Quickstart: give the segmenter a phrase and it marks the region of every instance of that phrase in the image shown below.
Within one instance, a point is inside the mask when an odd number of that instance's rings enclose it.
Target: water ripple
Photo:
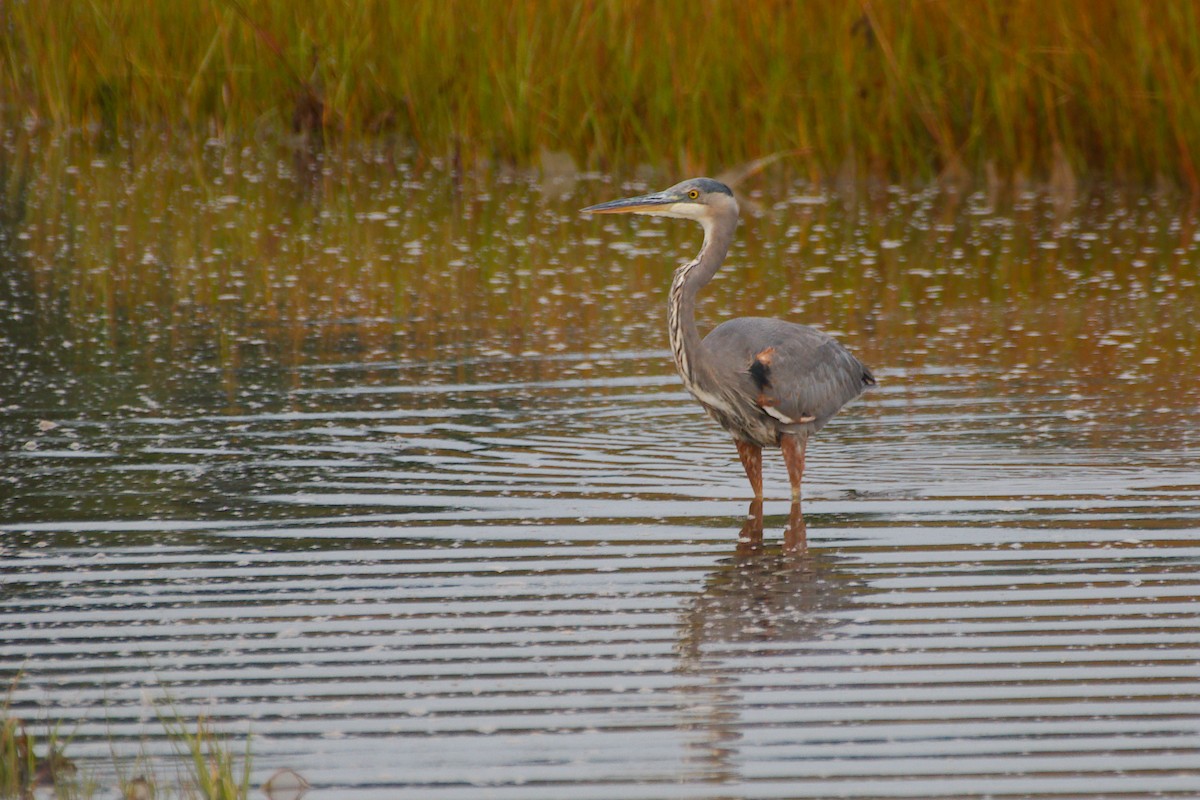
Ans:
[[[812,450],[806,506],[810,554],[783,554],[775,544],[788,512],[782,466],[768,464],[767,548],[747,555],[735,551],[747,491],[731,449],[674,387],[674,376],[455,384],[421,388],[356,385],[352,367],[341,367],[344,384],[308,391],[306,409],[225,416],[129,417],[76,424],[72,436],[116,441],[115,449],[39,449],[20,456],[43,479],[69,456],[97,492],[120,491],[130,502],[175,488],[179,504],[152,517],[79,513],[5,523],[0,669],[16,676],[12,707],[28,720],[78,720],[72,751],[100,772],[113,746],[171,758],[156,717],[162,697],[185,719],[202,714],[231,731],[251,734],[258,779],[284,765],[300,769],[320,796],[356,798],[962,797],[1190,796],[1200,793],[1200,545],[1200,469],[1168,448],[1149,453],[1024,438],[1008,421],[1076,427],[1060,410],[1067,399],[979,394],[930,373],[909,373],[904,393],[881,392],[830,426]],[[566,408],[563,394],[583,390],[583,401]],[[425,408],[423,394],[443,397],[444,407]]]

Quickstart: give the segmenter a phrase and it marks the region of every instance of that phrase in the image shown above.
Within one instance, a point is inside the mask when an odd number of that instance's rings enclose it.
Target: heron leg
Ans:
[[[786,465],[791,486],[791,496],[793,504],[799,504],[801,499],[801,484],[803,475],[807,442],[807,437],[786,434],[781,437],[781,450]]]
[[[735,440],[736,445],[741,462],[754,492],[755,499],[761,501],[763,497],[762,478],[762,452],[759,446],[739,440]]]

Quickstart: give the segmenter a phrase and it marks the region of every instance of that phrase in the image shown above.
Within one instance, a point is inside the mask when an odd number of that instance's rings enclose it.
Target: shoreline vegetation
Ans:
[[[188,800],[245,800],[251,792],[251,755],[248,741],[243,753],[236,754],[228,737],[215,731],[211,723],[203,717],[188,723],[172,709],[170,716],[159,716],[163,732],[175,755],[166,771],[172,775],[156,774],[156,768],[167,767],[167,759],[150,759],[144,754],[127,758],[113,751],[111,764],[101,770],[109,775],[103,780],[89,772],[100,765],[94,760],[82,770],[69,755],[73,736],[63,735],[61,724],[46,724],[44,735],[12,713],[6,702],[0,709],[0,800],[24,800],[47,796],[84,800],[115,791],[128,800],[151,800],[155,797]],[[307,781],[292,770],[280,769],[261,785],[263,793],[274,800],[298,799],[308,787]]]
[[[813,180],[863,180],[1063,184],[1082,179],[1200,190],[1200,79],[1200,5],[1193,2],[922,2],[899,0],[820,3],[639,1],[564,3],[459,0],[334,4],[305,0],[196,0],[161,5],[125,0],[88,4],[35,0],[0,5],[0,129],[87,131],[101,148],[148,130],[203,139],[282,139],[312,151],[383,136],[400,144],[419,162],[442,159],[460,170],[558,165],[622,173],[642,165],[679,174],[711,174],[781,153],[779,169]]]

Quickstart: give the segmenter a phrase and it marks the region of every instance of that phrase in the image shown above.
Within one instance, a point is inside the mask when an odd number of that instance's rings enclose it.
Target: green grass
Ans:
[[[220,735],[204,717],[191,724],[171,708],[171,714],[159,716],[165,735],[177,754],[178,776],[173,782],[160,781],[149,769],[149,779],[143,774],[131,776],[129,760],[113,753],[113,765],[122,796],[133,797],[145,796],[186,800],[246,800],[250,795],[251,756],[248,741],[245,754],[236,755],[226,736]],[[51,796],[65,800],[83,800],[105,794],[106,790],[76,766],[69,756],[71,738],[61,736],[61,725],[48,725],[44,735],[12,714],[7,699],[0,709],[0,800],[22,800],[26,798]],[[133,764],[141,772],[147,772],[146,760],[138,757]]]
[[[85,776],[78,776],[75,765],[64,755],[71,739],[62,736],[59,725],[48,726],[42,735],[19,719],[8,715],[6,706],[0,716],[0,798],[31,798],[36,788],[53,786],[55,798],[68,798],[87,797],[94,793],[95,788]]]
[[[1200,191],[1193,153],[1200,152],[1200,6],[1193,2],[1026,0],[861,0],[857,2],[735,2],[728,0],[596,0],[589,2],[446,0],[359,3],[318,0],[218,0],[66,2],[31,0],[0,5],[0,122],[7,125],[88,126],[103,141],[146,127],[236,138],[304,134],[310,142],[340,142],[380,134],[398,138],[419,158],[450,158],[466,166],[537,164],[543,151],[566,151],[582,167],[619,171],[645,163],[680,174],[716,171],[773,153],[797,153],[789,162],[801,175],[856,174],[903,180],[983,174],[1019,181],[1078,174],[1132,182],[1169,181]]]
[[[249,797],[250,785],[251,755],[248,741],[246,751],[240,758],[234,754],[227,739],[216,732],[208,721],[202,718],[196,722],[194,730],[177,716],[170,719],[163,718],[162,723],[181,760],[187,767],[186,779],[182,782],[187,796],[194,796],[202,800],[244,800]]]
[[[6,798],[19,796],[28,782],[28,776],[33,774],[36,768],[36,761],[19,720],[5,717],[0,723],[0,797]]]

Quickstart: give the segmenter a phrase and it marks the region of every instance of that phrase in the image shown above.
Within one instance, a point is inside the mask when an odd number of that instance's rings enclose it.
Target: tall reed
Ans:
[[[131,779],[119,778],[123,795],[127,797],[176,797],[182,800],[246,800],[251,793],[251,756],[248,740],[245,754],[236,755],[227,738],[216,732],[210,722],[202,717],[192,723],[184,719],[172,707],[171,714],[160,717],[167,738],[175,749],[180,773],[177,785],[165,784],[141,776]],[[70,740],[61,736],[58,725],[48,725],[46,735],[38,736],[18,718],[12,715],[7,700],[0,707],[0,799],[24,800],[32,797],[91,798],[101,795],[100,786],[89,776],[79,776],[74,762],[65,755]],[[119,777],[127,765],[114,753],[114,768]],[[308,785],[299,774],[290,773],[303,784]]]
[[[987,0],[969,3],[892,0],[837,2],[638,0],[555,3],[532,0],[420,0],[386,3],[329,3],[322,0],[190,0],[168,3],[115,0],[95,4],[31,0],[0,5],[0,122],[12,125],[91,126],[102,139],[150,125],[209,137],[299,133],[315,144],[386,133],[411,146],[419,157],[452,157],[464,163],[536,164],[544,151],[566,151],[583,167],[614,169],[645,163],[684,172],[711,171],[776,152],[797,153],[792,165],[817,177],[839,172],[902,179],[985,172],[1005,178],[1089,174],[1125,181],[1168,180],[1200,190],[1195,154],[1200,147],[1200,7],[1194,2]]]

